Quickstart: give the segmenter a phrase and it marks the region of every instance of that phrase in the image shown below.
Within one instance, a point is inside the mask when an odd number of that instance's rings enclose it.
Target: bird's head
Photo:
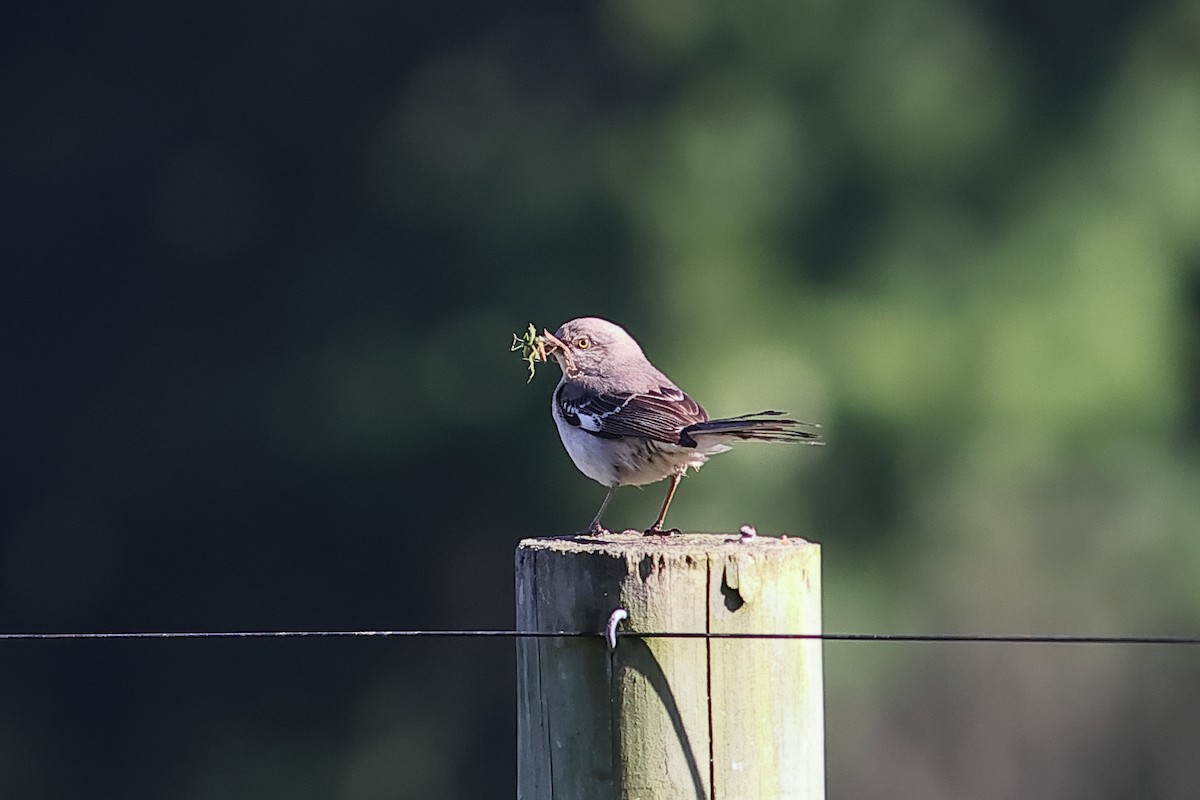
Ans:
[[[606,320],[593,317],[584,317],[565,322],[553,335],[546,329],[542,335],[546,345],[546,353],[557,361],[564,374],[570,377],[581,375],[596,375],[602,373],[606,367],[630,360],[644,361],[644,356],[639,345],[623,328]]]

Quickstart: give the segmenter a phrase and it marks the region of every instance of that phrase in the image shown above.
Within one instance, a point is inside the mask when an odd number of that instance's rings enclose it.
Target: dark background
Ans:
[[[570,532],[588,521],[603,493],[570,466],[548,417],[553,367],[526,386],[509,332],[595,313],[625,324],[660,366],[718,415],[778,407],[826,424],[827,449],[738,447],[683,484],[670,520],[685,529],[734,530],[744,521],[824,543],[827,631],[1197,634],[1200,611],[1200,333],[1200,11],[1188,0],[1081,3],[852,2],[509,4],[308,1],[303,3],[32,4],[5,10],[0,41],[0,628],[8,632],[512,627],[512,551],[520,537]],[[0,796],[18,798],[474,798],[513,795],[514,682],[511,640],[0,642]],[[1200,778],[1200,662],[1189,648],[832,644],[826,646],[829,796],[858,798],[1193,797]],[[614,526],[649,523],[661,497],[655,488],[619,492],[609,513]]]

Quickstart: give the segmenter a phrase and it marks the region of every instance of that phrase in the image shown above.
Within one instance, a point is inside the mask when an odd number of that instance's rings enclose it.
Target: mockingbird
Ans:
[[[819,435],[805,428],[816,426],[781,417],[783,412],[769,411],[712,420],[704,409],[648,361],[638,343],[620,326],[600,318],[577,318],[562,325],[555,333],[543,332],[547,356],[553,356],[564,374],[553,394],[552,414],[564,446],[579,471],[610,489],[588,529],[593,532],[605,531],[599,522],[616,486],[643,485],[670,478],[670,484],[662,508],[647,534],[672,533],[661,527],[678,484],[688,468],[697,469],[713,455],[730,449],[730,442],[740,440],[825,444]]]

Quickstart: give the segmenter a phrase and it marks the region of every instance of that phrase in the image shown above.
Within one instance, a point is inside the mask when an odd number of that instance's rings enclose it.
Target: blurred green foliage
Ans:
[[[1188,0],[1089,3],[611,2],[582,6],[316,3],[34,7],[10,12],[0,82],[0,179],[4,200],[0,407],[5,448],[0,496],[0,601],[6,630],[511,627],[511,550],[519,537],[571,531],[587,521],[603,491],[572,469],[549,422],[550,369],[525,388],[509,332],[595,313],[626,325],[657,363],[717,415],[777,407],[826,426],[827,449],[738,447],[683,483],[670,520],[681,528],[735,530],[742,522],[823,542],[828,631],[1194,634],[1200,611],[1200,7]],[[8,798],[509,797],[513,774],[512,652],[508,642],[5,644],[6,688],[0,695],[0,794]],[[830,797],[1191,797],[1200,778],[1195,654],[1161,649],[830,644],[826,649]],[[659,504],[657,488],[616,493],[612,523],[641,525]]]

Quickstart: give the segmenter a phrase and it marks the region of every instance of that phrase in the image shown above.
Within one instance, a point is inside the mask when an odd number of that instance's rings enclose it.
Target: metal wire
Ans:
[[[1200,646],[1200,637],[1170,636],[1112,636],[1017,634],[1013,635],[961,634],[820,633],[816,634],[697,632],[653,632],[617,631],[618,638],[663,639],[808,640],[843,642],[1044,644],[1061,645],[1157,645]],[[604,631],[446,630],[347,630],[343,631],[179,631],[157,632],[66,632],[54,633],[18,632],[0,633],[0,641],[54,640],[83,641],[100,640],[217,639],[393,638],[604,638]]]

